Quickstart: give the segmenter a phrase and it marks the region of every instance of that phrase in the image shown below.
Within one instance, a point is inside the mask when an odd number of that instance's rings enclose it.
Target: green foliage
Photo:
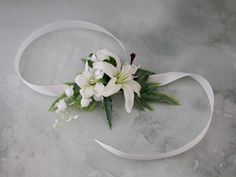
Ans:
[[[93,101],[86,107],[82,109],[88,112],[90,112],[94,110],[96,106],[97,102],[93,100]]]
[[[67,97],[65,93],[64,93],[56,98],[56,99],[51,105],[48,110],[48,111],[52,111],[52,112],[57,110],[57,106],[56,105],[61,99],[65,99],[65,101],[69,103],[74,102],[75,107],[79,109],[80,109],[80,103],[81,97],[79,92],[80,90],[79,86],[74,82],[69,82],[65,83],[66,85],[71,86],[73,85],[74,94],[75,95],[70,98]]]
[[[175,98],[166,94],[160,93],[150,93],[148,94],[143,94],[142,96],[142,100],[146,101],[147,102],[155,102],[166,103],[172,105],[178,105],[180,104],[178,100]]]
[[[74,101],[73,107],[74,106],[76,109],[81,110],[81,101],[82,97],[80,96],[76,97],[78,98],[74,98],[73,102]]]
[[[149,93],[153,93],[158,87],[159,89],[160,84],[158,83],[153,82],[149,82],[145,81],[147,82],[144,81],[142,84],[142,88],[140,92],[142,94],[143,93],[147,93],[145,94]]]
[[[107,62],[111,64],[116,67],[117,65],[116,61],[113,57],[109,57],[109,59],[105,59],[104,62]]]
[[[89,67],[93,67],[93,61],[91,60],[87,60]]]
[[[135,75],[137,76],[136,81],[140,83],[142,87],[143,86],[144,86],[145,83],[146,85],[146,81],[147,82],[150,75],[151,75],[156,73],[150,71],[139,68],[136,72]]]
[[[105,110],[108,123],[110,128],[112,128],[112,117],[113,119],[112,110],[112,98],[110,97],[104,97],[104,106]]]
[[[138,69],[136,73],[134,74],[137,76],[136,81],[140,83],[141,86],[140,97],[137,95],[135,95],[135,106],[139,109],[143,111],[146,109],[153,110],[151,106],[150,107],[150,103],[156,102],[160,103],[164,103],[172,105],[179,105],[179,103],[177,99],[173,97],[163,93],[159,93],[157,92],[160,85],[159,83],[151,82],[148,81],[150,75],[154,74],[155,73],[142,69]]]

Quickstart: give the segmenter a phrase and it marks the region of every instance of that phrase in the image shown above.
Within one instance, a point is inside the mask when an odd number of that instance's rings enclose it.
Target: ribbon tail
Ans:
[[[208,98],[210,106],[210,115],[208,121],[206,125],[200,133],[193,139],[188,143],[181,147],[171,151],[165,153],[145,154],[138,154],[128,153],[113,147],[102,142],[96,139],[95,140],[96,144],[97,143],[106,150],[115,155],[124,158],[134,160],[154,160],[172,157],[180,154],[185,152],[189,150],[199,143],[203,138],[207,132],[209,128],[212,118],[212,116],[214,108],[214,95],[213,90],[209,82],[203,77],[199,75],[180,72],[170,72],[166,73],[158,74],[150,76],[150,81],[160,83],[161,86],[166,85],[184,77],[190,77],[197,81],[201,86],[204,90]]]

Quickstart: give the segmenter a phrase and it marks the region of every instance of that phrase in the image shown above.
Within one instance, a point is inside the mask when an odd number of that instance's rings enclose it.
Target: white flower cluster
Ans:
[[[90,57],[92,62],[93,62],[93,66],[91,67],[88,66],[88,62],[86,62],[86,66],[84,71],[76,77],[75,81],[80,88],[81,88],[80,92],[82,96],[81,106],[85,107],[89,105],[93,98],[95,101],[99,101],[103,100],[103,97],[107,97],[113,95],[121,89],[123,89],[125,98],[125,107],[127,112],[130,113],[133,106],[134,100],[134,91],[139,95],[141,87],[139,83],[134,80],[134,75],[138,68],[136,66],[128,64],[122,66],[119,57],[114,54],[106,49],[98,51]],[[105,86],[99,81],[103,78],[104,74],[109,75],[110,79],[107,85]],[[116,67],[110,63],[103,61],[105,60],[109,60],[109,56],[116,60]]]
[[[81,88],[80,91],[81,97],[82,95],[81,103],[81,107],[86,107],[89,105],[92,100],[92,98],[96,101],[102,101],[103,99],[103,94],[104,86],[102,82],[101,84],[101,79],[103,78],[104,74],[104,72],[99,69],[95,69],[88,66],[88,61],[86,61],[86,63],[85,70],[75,78],[75,81],[77,85]],[[92,58],[95,58],[95,55],[93,55]]]
[[[139,83],[134,80],[134,75],[137,71],[138,67],[134,65],[128,64],[121,65],[121,62],[118,56],[111,52],[106,49],[102,49],[91,55],[86,59],[85,68],[83,72],[77,75],[75,79],[75,83],[77,84],[80,89],[79,91],[82,98],[79,105],[83,108],[87,108],[92,101],[103,101],[104,97],[108,97],[116,93],[122,89],[124,93],[125,101],[125,107],[127,112],[130,113],[134,103],[134,93],[140,96],[140,91],[141,87]],[[59,114],[65,113],[67,109],[67,105],[64,99],[60,99],[56,105],[58,109],[55,111]],[[65,91],[66,96],[70,98],[74,95],[74,90],[73,86],[69,86]],[[104,77],[105,73],[109,78],[108,82],[104,84]],[[108,62],[110,58],[114,59],[116,64],[115,65]]]
[[[56,113],[60,114],[64,112],[65,110],[66,112],[67,106],[67,105],[64,99],[60,99],[62,100],[58,100],[60,101],[56,104],[57,108]],[[67,97],[72,97],[74,94],[73,86],[71,86],[65,89],[65,93]]]

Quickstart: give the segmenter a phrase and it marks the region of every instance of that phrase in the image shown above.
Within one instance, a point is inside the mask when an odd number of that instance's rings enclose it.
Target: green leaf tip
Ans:
[[[108,123],[108,124],[111,130],[112,126],[112,121],[113,117],[112,112],[112,98],[110,97],[104,97],[104,106],[105,110]]]

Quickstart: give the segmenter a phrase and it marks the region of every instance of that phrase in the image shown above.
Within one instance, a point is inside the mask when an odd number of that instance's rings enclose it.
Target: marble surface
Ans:
[[[0,0],[0,101],[0,177],[53,177],[76,177],[80,176],[97,177],[141,177],[145,176],[178,177],[186,176],[197,177],[234,177],[236,173],[236,28],[236,2],[232,0],[190,0],[110,1],[106,0],[96,1],[89,0],[85,1],[71,0],[67,1],[27,0]],[[53,129],[52,125],[57,116],[53,113],[48,113],[47,109],[53,99],[36,93],[25,86],[19,79],[14,70],[14,58],[20,44],[31,32],[45,24],[65,19],[74,19],[90,21],[99,24],[115,34],[125,45],[128,51],[137,53],[137,63],[156,72],[181,71],[200,74],[207,78],[213,86],[216,102],[212,124],[205,138],[195,147],[189,151],[176,157],[163,160],[149,161],[132,161],[119,158],[105,151],[93,141],[94,137],[129,152],[140,152],[144,153],[165,152],[178,147],[195,137],[204,126],[209,115],[209,107],[204,93],[198,85],[189,79],[183,79],[162,89],[167,92],[177,96],[181,101],[181,106],[171,107],[159,104],[155,105],[155,112],[140,112],[134,109],[133,114],[126,114],[123,107],[123,99],[115,98],[114,121],[113,130],[109,130],[104,119],[104,114],[101,108],[89,114],[80,113],[80,119],[57,129]],[[21,68],[25,78],[33,82],[43,84],[63,82],[74,77],[74,73],[81,69],[81,63],[76,62],[79,57],[85,55],[89,46],[94,50],[110,43],[110,47],[119,53],[118,47],[109,39],[100,35],[76,30],[72,31],[63,31],[47,35],[34,42],[24,54],[23,61]],[[85,36],[91,37],[85,44],[79,44]],[[99,38],[104,39],[104,43],[97,42]]]

